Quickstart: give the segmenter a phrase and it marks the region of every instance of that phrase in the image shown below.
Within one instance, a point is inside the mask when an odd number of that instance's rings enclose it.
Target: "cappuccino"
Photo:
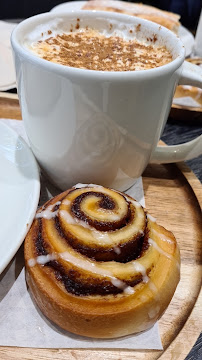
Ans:
[[[17,25],[12,34],[11,41],[16,67],[18,90],[24,124],[31,148],[39,164],[53,183],[63,190],[70,188],[74,183],[98,183],[122,191],[129,189],[142,174],[150,160],[154,162],[170,162],[187,159],[200,153],[200,138],[183,146],[183,152],[180,146],[157,148],[157,144],[166,122],[175,88],[178,83],[201,84],[200,68],[195,69],[193,65],[185,62],[185,49],[180,39],[170,31],[154,23],[138,18],[121,14],[81,10],[56,14],[46,13],[29,18]],[[40,58],[49,55],[53,60],[52,47],[58,57],[57,61],[69,59],[77,53],[77,58],[71,66],[84,67],[93,68],[95,61],[98,69],[105,63],[104,70],[108,61],[100,61],[98,56],[106,54],[105,58],[115,57],[118,65],[124,48],[131,44],[136,52],[135,41],[145,45],[143,66],[151,57],[148,50],[151,45],[157,59],[162,55],[164,50],[168,50],[168,60],[173,60],[167,64],[150,70],[124,71],[108,71],[86,70],[59,64]],[[72,48],[64,58],[60,56],[63,46],[66,53],[66,38],[70,35],[68,45]],[[85,42],[90,42],[94,54],[87,53]],[[96,37],[95,50],[93,46],[92,35]],[[38,55],[38,43],[40,45],[42,53]],[[117,69],[122,68],[123,57]],[[48,44],[54,41],[58,39],[58,44]],[[103,50],[103,41],[108,43]],[[110,45],[110,54],[106,52]],[[92,61],[85,61],[91,56]],[[49,52],[43,51],[45,46]],[[115,40],[114,49],[111,45]],[[113,49],[115,55],[110,55]],[[156,60],[152,66],[157,66]],[[78,34],[79,40],[75,41]],[[130,70],[131,66],[126,67]]]
[[[143,41],[137,40],[135,33],[131,28],[128,33],[128,38],[115,33],[109,34],[100,32],[87,26],[81,29],[77,18],[77,25],[68,32],[62,32],[58,33],[49,29],[45,32],[41,32],[41,38],[29,44],[28,47],[33,53],[41,58],[52,62],[70,67],[92,70],[107,71],[128,71],[152,69],[166,64],[172,61],[172,55],[165,46],[159,45],[155,33],[152,38],[147,38]],[[139,30],[136,26],[136,32]]]

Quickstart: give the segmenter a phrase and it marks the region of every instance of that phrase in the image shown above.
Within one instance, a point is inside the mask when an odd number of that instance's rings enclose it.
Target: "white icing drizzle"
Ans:
[[[157,293],[158,291],[158,290],[155,284],[150,280],[148,284],[148,285],[150,289],[153,293]]]
[[[143,265],[136,261],[132,263],[134,264],[133,265],[136,271],[141,273],[142,277],[144,283],[147,283],[149,280],[149,278],[146,273],[146,269]]]
[[[121,251],[120,247],[116,246],[115,245],[113,249],[115,253],[119,255],[121,252]]]
[[[173,256],[169,254],[160,248],[155,241],[150,238],[148,239],[148,243],[154,247],[157,251],[166,257],[170,259],[173,259]]]
[[[107,277],[109,277],[112,284],[116,287],[124,291],[124,293],[128,294],[129,295],[134,293],[134,289],[126,284],[125,282],[113,276],[111,272],[107,270],[103,270],[99,268],[93,263],[87,260],[78,259],[73,255],[67,252],[63,252],[65,253],[58,253],[57,255],[54,253],[46,255],[41,255],[35,258],[32,258],[28,260],[28,264],[31,268],[37,264],[44,265],[50,261],[55,260],[58,256],[62,258],[62,259],[75,265],[75,266],[88,271],[95,274]]]
[[[130,286],[128,286],[124,289],[124,293],[130,295],[134,294],[135,292],[134,288]]]
[[[158,290],[158,289],[154,283],[150,280],[148,283],[148,285],[150,289],[154,295],[154,296],[156,300],[156,301],[160,301]]]
[[[152,319],[156,317],[159,313],[160,309],[160,307],[161,306],[157,305],[156,306],[149,309],[148,314],[149,318]]]
[[[140,203],[135,200],[133,200],[129,198],[126,199],[131,202],[134,206],[138,208],[142,207]]]
[[[72,216],[68,211],[64,210],[60,210],[60,215],[68,224],[73,225],[77,224],[77,225],[81,225],[83,227],[88,227],[88,224],[87,224],[80,220],[76,218],[72,217]],[[80,224],[79,223],[80,221]]]
[[[40,211],[42,212],[37,213],[35,217],[36,219],[38,218],[42,218],[49,219],[53,218],[58,214],[58,210],[57,210],[53,212],[52,210],[55,206],[56,205],[60,205],[61,203],[61,201],[59,201],[55,203],[51,205],[50,205],[44,210]]]
[[[38,264],[43,265],[44,265],[48,262],[52,260],[55,260],[57,258],[56,254],[52,253],[54,254],[42,255],[38,256],[36,260]]]
[[[71,225],[78,225],[91,231],[92,236],[97,240],[103,242],[111,244],[111,240],[107,232],[102,232],[97,230],[92,227],[87,223],[75,217],[72,217],[72,216],[68,211],[64,210],[60,210],[60,214],[67,223]]]
[[[111,272],[97,267],[94,263],[86,259],[78,258],[72,254],[68,252],[65,252],[57,254],[62,258],[62,259],[74,265],[79,268],[84,269],[82,270],[88,271],[94,274],[104,276],[108,276],[108,277],[116,279],[111,273]]]
[[[91,183],[87,185],[89,186],[87,187],[94,187],[103,188],[103,186]]]
[[[31,267],[35,266],[37,262],[36,259],[32,258],[28,260],[28,265]]]
[[[88,186],[88,184],[78,183],[72,187],[76,189],[84,188]]]
[[[111,211],[110,216],[110,221],[116,221],[120,220],[120,215],[118,214],[113,214]],[[103,210],[102,209],[98,209],[98,211],[102,212]]]
[[[152,222],[156,222],[156,217],[155,219],[152,215],[148,214],[147,213],[147,218]]]
[[[148,299],[147,298],[145,295],[141,295],[140,298],[141,301],[144,302]]]
[[[101,232],[92,228],[91,232],[94,238],[99,242],[101,241],[101,242],[105,241],[103,242],[107,243],[111,244],[111,240],[110,237],[107,232]]]
[[[116,287],[122,290],[128,294],[130,293],[130,294],[134,293],[134,289],[131,287],[127,286],[125,282],[113,276],[113,275],[109,270],[103,269],[98,268],[94,263],[89,261],[90,260],[84,260],[80,258],[79,259],[77,258],[73,255],[68,252],[63,252],[65,253],[60,253],[59,256],[64,260],[68,262],[69,262],[77,267],[90,272],[94,274],[99,275],[110,278],[112,284]]]
[[[112,285],[113,285],[118,288],[124,291],[124,293],[128,294],[132,294],[134,293],[134,289],[132,288],[133,287],[127,286],[125,282],[114,277],[111,277],[111,281]]]
[[[49,261],[54,260],[57,258],[57,255],[54,253],[46,255],[41,255],[35,258],[32,258],[28,260],[28,265],[31,267],[35,266],[37,264],[44,265],[49,262]]]
[[[169,243],[172,244],[174,243],[174,240],[161,233],[160,233],[157,231],[153,229],[152,228],[152,232],[158,236],[158,238],[159,236],[161,240]]]
[[[95,184],[87,184],[79,183],[75,185],[72,187],[76,189],[82,188],[89,187],[101,187],[102,189],[103,186]]]
[[[71,204],[70,200],[69,200],[65,198],[62,202],[64,205],[70,205]]]
[[[156,299],[156,301],[159,301],[159,297],[158,290],[156,286],[151,279],[150,281],[149,279],[148,286],[154,295],[154,296]],[[143,294],[141,296],[140,294],[140,299],[142,302],[146,302],[148,298],[148,297]]]
[[[126,286],[126,284],[122,281],[114,277],[111,277],[111,282],[114,286],[123,290]]]

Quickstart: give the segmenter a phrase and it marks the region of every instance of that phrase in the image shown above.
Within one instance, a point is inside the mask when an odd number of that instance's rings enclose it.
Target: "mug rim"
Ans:
[[[148,20],[125,14],[121,14],[113,12],[101,11],[93,10],[95,11],[83,10],[72,10],[65,13],[59,13],[48,12],[35,15],[24,20],[18,24],[12,32],[11,37],[11,44],[14,51],[18,53],[24,58],[30,62],[48,70],[63,75],[70,75],[70,74],[81,77],[81,76],[85,77],[90,75],[93,79],[102,76],[102,80],[112,80],[110,79],[118,80],[123,79],[123,74],[126,81],[133,80],[134,77],[153,77],[172,72],[178,69],[182,64],[185,59],[185,48],[180,38],[170,30],[158,24]],[[18,39],[19,33],[28,25],[41,19],[47,19],[64,18],[69,16],[74,14],[76,19],[77,18],[90,16],[90,18],[96,18],[97,16],[111,20],[118,20],[126,22],[127,20],[132,23],[134,18],[134,24],[138,18],[138,22],[156,30],[158,29],[162,31],[163,39],[166,35],[172,37],[178,46],[179,51],[175,59],[164,65],[150,69],[121,71],[112,71],[94,70],[71,67],[46,60],[37,56],[20,44],[21,38]]]

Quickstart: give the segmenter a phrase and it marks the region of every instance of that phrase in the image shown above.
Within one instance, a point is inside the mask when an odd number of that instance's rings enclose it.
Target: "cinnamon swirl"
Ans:
[[[92,184],[87,185],[79,184],[52,199],[39,209],[25,241],[25,258],[27,281],[34,300],[45,315],[62,328],[79,335],[101,338],[112,338],[142,331],[151,327],[163,313],[171,300],[179,280],[180,268],[180,257],[178,247],[173,234],[157,224],[155,220],[145,211],[139,203],[129,196],[115,190]]]

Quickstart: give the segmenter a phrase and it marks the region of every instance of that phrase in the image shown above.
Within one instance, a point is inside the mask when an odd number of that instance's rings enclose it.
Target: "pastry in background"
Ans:
[[[202,90],[199,88],[194,87],[189,85],[180,85],[178,86],[177,86],[173,101],[173,104],[180,105],[186,107],[202,108]]]
[[[26,278],[33,298],[44,315],[62,328],[76,334],[96,338],[114,338],[139,332],[149,329],[163,314],[171,300],[180,278],[180,256],[178,246],[174,235],[163,227],[157,224],[156,220],[146,212],[138,202],[126,194],[94,184],[77,184],[72,188],[56,196],[39,209],[25,240],[25,250]]]
[[[195,108],[201,111],[202,111],[202,89],[193,86],[187,85],[178,85],[176,89],[173,101],[173,104],[179,106],[187,108]],[[200,58],[188,58],[187,61],[199,66],[202,67],[202,59]]]
[[[95,10],[108,11],[117,12],[121,13],[136,16],[148,20],[155,22],[161,25],[166,27],[171,30],[177,34],[179,29],[180,24],[179,19],[180,19],[180,15],[170,12],[161,10],[155,7],[138,3],[134,3],[122,1],[114,0],[88,0],[81,9],[86,10]]]

